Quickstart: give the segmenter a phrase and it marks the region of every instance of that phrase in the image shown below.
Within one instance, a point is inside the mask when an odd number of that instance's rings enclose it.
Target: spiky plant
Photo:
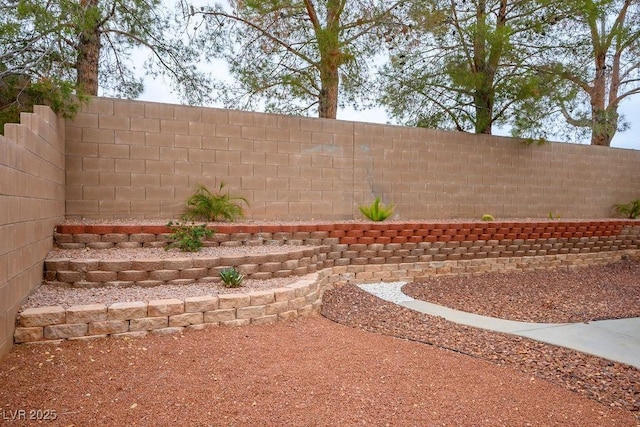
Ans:
[[[223,193],[223,189],[226,184],[221,182],[217,193],[212,193],[205,185],[198,185],[197,189],[194,194],[187,199],[185,211],[183,215],[183,219],[188,220],[194,220],[217,221],[223,219],[229,221],[233,221],[244,216],[244,212],[240,202],[244,202],[248,207],[248,202],[245,197],[230,195],[228,191]]]
[[[622,215],[630,219],[637,219],[640,215],[640,199],[636,199],[626,204],[615,204],[614,208],[618,214]]]
[[[242,286],[242,282],[245,276],[241,274],[235,268],[231,267],[223,270],[218,273],[225,287],[230,288],[237,288]]]
[[[383,221],[388,218],[393,214],[394,208],[392,203],[386,206],[381,205],[380,197],[376,197],[375,201],[369,206],[360,206],[359,209],[364,216],[373,221]]]

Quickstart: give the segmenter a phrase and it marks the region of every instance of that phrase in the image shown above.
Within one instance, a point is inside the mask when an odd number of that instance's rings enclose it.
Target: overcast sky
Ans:
[[[640,150],[640,94],[625,100],[620,106],[620,112],[630,124],[630,128],[624,132],[617,132],[611,144],[612,147]],[[145,91],[139,99],[149,101],[169,103],[180,103],[175,96],[168,91],[167,86],[162,80],[154,80],[148,77],[145,81]],[[356,111],[352,109],[340,109],[338,112],[338,119],[364,122],[379,123],[388,123],[389,120],[383,108],[377,108],[363,111]],[[222,105],[213,105],[216,107],[222,107]]]

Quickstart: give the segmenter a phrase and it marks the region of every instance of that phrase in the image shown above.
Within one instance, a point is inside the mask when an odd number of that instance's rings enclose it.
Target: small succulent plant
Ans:
[[[376,197],[375,201],[369,206],[360,206],[359,209],[362,214],[370,220],[375,221],[383,221],[388,218],[393,214],[394,208],[392,203],[386,206],[382,205],[379,197]]]
[[[630,219],[637,219],[640,215],[640,199],[636,199],[626,204],[618,204],[614,205],[614,208],[617,213]]]
[[[242,286],[242,282],[245,277],[239,271],[232,267],[223,270],[218,273],[225,287],[230,288],[237,288]]]

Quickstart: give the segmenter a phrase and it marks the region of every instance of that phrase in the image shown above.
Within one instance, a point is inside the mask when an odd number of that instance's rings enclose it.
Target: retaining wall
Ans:
[[[16,343],[85,339],[108,336],[139,336],[148,333],[169,333],[212,326],[235,326],[275,322],[319,312],[325,290],[346,283],[361,283],[382,281],[417,280],[435,275],[469,275],[489,272],[528,271],[609,263],[640,255],[640,221],[621,221],[473,223],[429,223],[274,225],[233,225],[220,227],[226,233],[211,243],[219,245],[256,243],[257,236],[280,237],[280,241],[264,240],[268,244],[282,244],[289,261],[311,254],[309,268],[317,271],[284,288],[246,294],[233,294],[142,302],[74,306],[67,309],[58,306],[26,309],[20,314],[14,338]],[[174,268],[181,262],[212,262],[221,265],[264,270],[264,266],[275,266],[269,254],[261,259],[244,256],[214,259],[192,257],[181,260],[125,260],[96,262],[91,260],[48,260],[46,276],[57,279],[69,278],[68,286],[99,286],[100,283],[86,281],[83,275],[102,265],[110,267],[105,272],[129,275],[134,262],[140,262],[146,269],[142,281],[112,281],[109,286],[154,285],[147,279],[155,272],[166,271],[165,261]],[[115,229],[75,226],[58,226],[56,237],[64,236],[63,240],[78,240],[72,236],[83,236],[86,241],[87,231],[102,232],[101,236],[110,236]],[[403,243],[358,243],[357,238],[393,238],[389,236],[364,236],[371,231],[394,231]],[[320,245],[301,250],[285,245],[286,237],[316,237]],[[137,234],[153,235],[162,244],[166,237],[164,228],[137,228],[128,230]],[[295,269],[277,270],[282,277],[296,274]],[[175,284],[191,282],[199,279],[176,280]]]
[[[217,281],[219,271],[233,266],[250,279],[263,279],[301,275],[336,266],[421,263],[435,261],[448,261],[625,251],[640,248],[640,226],[638,221],[624,220],[605,221],[489,222],[450,223],[364,223],[284,225],[223,225],[212,227],[218,231],[204,243],[209,246],[232,246],[281,245],[285,249],[280,253],[210,258],[197,256],[168,259],[111,260],[51,258],[45,262],[45,280],[59,286],[92,287],[105,285],[126,286],[152,286],[164,284]],[[170,229],[164,226],[59,225],[55,237],[56,246],[72,249],[84,248],[157,247],[167,245]],[[303,249],[292,245],[307,245]]]
[[[261,280],[292,276],[300,276],[317,271],[318,267],[323,268],[322,258],[326,258],[326,254],[322,255],[322,251],[328,251],[328,247],[311,247],[303,248],[291,247],[290,250],[265,254],[219,257],[187,257],[158,259],[110,259],[106,260],[90,259],[50,258],[45,261],[45,275],[46,285],[77,287],[85,288],[107,286],[138,286],[149,287],[163,285],[178,285],[194,283],[218,282],[220,271],[234,267],[248,279]]]
[[[215,326],[240,326],[269,323],[311,315],[320,311],[324,291],[346,283],[362,283],[384,281],[412,281],[435,275],[481,274],[489,272],[530,271],[545,269],[570,268],[608,263],[631,257],[637,258],[640,254],[638,250],[631,249],[622,251],[608,252],[448,261],[440,261],[368,265],[349,265],[327,268],[307,276],[289,286],[268,291],[175,299],[156,300],[147,302],[114,303],[108,307],[102,304],[80,305],[69,307],[51,306],[26,309],[19,316],[14,338],[16,343],[50,342],[56,343],[62,340],[82,340],[108,337],[143,336],[148,333],[161,334],[172,333]]]
[[[240,326],[269,323],[307,315],[319,311],[325,282],[316,273],[289,286],[266,291],[247,294],[222,294],[215,296],[192,297],[184,299],[168,299],[145,302],[114,303],[108,307],[102,304],[75,306],[65,309],[59,306],[27,309],[21,312],[15,334],[15,343],[50,341],[65,339],[81,339],[111,336],[140,336],[150,331],[154,333],[173,333],[188,329],[196,329],[208,326]]]
[[[65,152],[64,148],[65,134],[65,121],[58,119],[48,107],[36,106],[33,114],[21,114],[21,124],[5,124],[4,136],[0,135],[0,360],[10,349],[13,342],[15,319],[19,309],[27,295],[42,282],[43,262],[52,245],[52,236],[55,225],[65,218]]]
[[[52,243],[52,228],[64,218],[175,218],[197,183],[214,189],[224,180],[231,192],[249,199],[248,217],[253,219],[330,220],[360,218],[358,207],[379,197],[396,205],[397,219],[478,218],[487,212],[497,217],[547,217],[550,213],[567,218],[609,217],[612,205],[640,197],[640,151],[556,143],[527,147],[515,139],[413,128],[101,98],[93,98],[74,120],[60,120],[46,107],[37,106],[32,114],[22,114],[21,123],[5,125],[5,135],[0,141],[0,359],[11,347],[15,316],[25,296],[41,282],[43,263]],[[505,239],[487,239],[481,227],[458,229],[342,229],[336,226],[330,238],[340,238],[339,245],[370,245],[343,251],[333,266],[372,262],[394,251],[439,251],[417,255],[395,254],[388,257],[431,255],[449,260],[511,255],[557,250],[539,247],[534,235],[548,232],[504,231]],[[586,229],[582,237],[564,237],[570,240],[559,251],[616,250],[627,244],[591,239],[608,237]],[[101,234],[100,241],[66,243],[100,247],[146,244],[146,236],[127,236],[128,242],[113,241]],[[377,247],[372,245],[416,244],[432,242],[432,247]],[[251,235],[254,243],[280,237],[259,236],[247,230],[237,232]],[[523,240],[522,248],[512,250],[501,240]],[[298,234],[286,237],[292,241],[322,239]],[[313,233],[299,229],[295,233]]]

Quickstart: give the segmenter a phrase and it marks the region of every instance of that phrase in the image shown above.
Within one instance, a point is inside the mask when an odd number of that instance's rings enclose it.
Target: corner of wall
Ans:
[[[16,315],[25,298],[41,283],[43,262],[52,246],[52,232],[54,225],[64,219],[65,199],[64,187],[65,179],[65,124],[48,106],[35,106],[33,113],[22,114],[20,123],[6,124],[0,153],[0,233],[3,237],[0,247],[0,360],[12,349]]]

